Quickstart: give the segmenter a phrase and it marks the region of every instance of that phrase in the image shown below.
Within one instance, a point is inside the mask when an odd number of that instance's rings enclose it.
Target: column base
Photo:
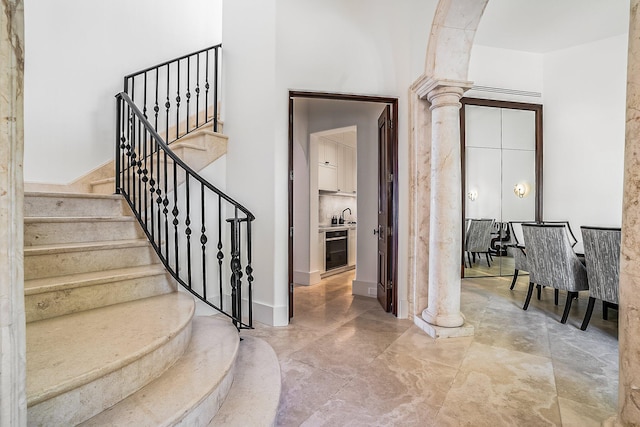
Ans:
[[[452,314],[445,315],[439,314],[434,314],[430,312],[428,306],[422,313],[422,318],[427,322],[435,326],[438,326],[448,328],[461,327],[465,322],[463,315],[459,312]]]
[[[623,424],[618,421],[618,417],[616,416],[612,416],[612,417],[602,422],[602,426],[605,427],[623,427]]]
[[[443,327],[434,325],[427,322],[417,314],[414,318],[414,324],[417,326],[427,334],[433,338],[437,339],[446,338],[465,337],[474,335],[474,326],[470,324],[466,323],[458,327]]]

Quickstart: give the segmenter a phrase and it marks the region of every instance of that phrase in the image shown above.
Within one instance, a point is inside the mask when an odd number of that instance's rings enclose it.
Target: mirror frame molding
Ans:
[[[466,136],[466,114],[465,109],[466,105],[480,106],[498,108],[533,111],[535,112],[535,184],[536,188],[535,201],[535,221],[542,221],[543,198],[543,104],[524,103],[512,101],[504,101],[464,97],[460,100],[461,104],[460,115],[461,173],[461,204],[462,218],[461,233],[463,241],[465,232],[464,227],[465,222],[466,168],[465,154]],[[464,246],[461,255],[461,277],[464,277]]]

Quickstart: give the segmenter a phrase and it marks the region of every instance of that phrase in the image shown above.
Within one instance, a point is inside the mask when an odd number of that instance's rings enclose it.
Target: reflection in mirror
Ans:
[[[464,259],[463,277],[502,276],[512,276],[516,267],[513,244],[523,242],[512,225],[539,219],[541,197],[538,186],[541,181],[541,119],[541,105],[464,98],[461,113],[461,140],[463,173],[464,217],[463,255]],[[491,226],[487,236],[478,237],[479,224],[488,224],[478,220],[489,220]],[[520,270],[520,276],[527,273]],[[479,241],[486,241],[478,246]],[[481,249],[487,244],[486,250]]]

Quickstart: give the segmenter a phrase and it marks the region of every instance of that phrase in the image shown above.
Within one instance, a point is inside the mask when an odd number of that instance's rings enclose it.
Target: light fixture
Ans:
[[[469,191],[467,196],[471,201],[475,201],[478,195],[477,191],[476,190],[473,190]]]
[[[514,187],[514,194],[519,198],[523,198],[527,196],[529,192],[529,186],[525,183],[516,183]]]

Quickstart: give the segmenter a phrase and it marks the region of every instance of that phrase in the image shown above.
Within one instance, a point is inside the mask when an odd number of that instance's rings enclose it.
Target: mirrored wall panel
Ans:
[[[513,246],[522,241],[519,223],[539,220],[541,209],[541,195],[538,187],[541,182],[541,114],[541,105],[470,99],[464,99],[461,114],[461,136],[462,150],[464,213],[463,246],[463,277],[510,276],[514,274]]]

